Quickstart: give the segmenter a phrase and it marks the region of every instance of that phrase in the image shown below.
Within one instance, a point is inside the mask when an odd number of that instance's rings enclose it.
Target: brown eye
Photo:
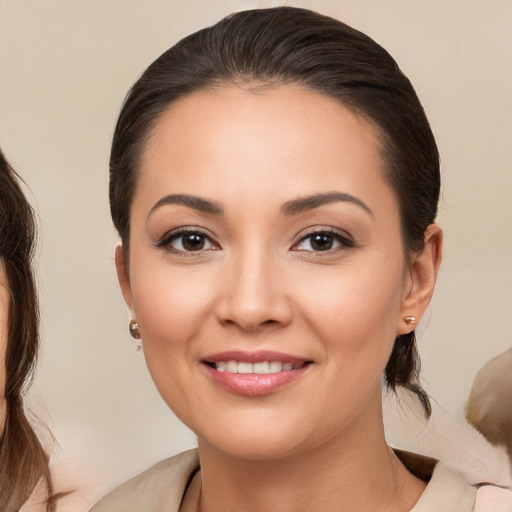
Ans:
[[[301,239],[293,248],[293,250],[301,251],[324,252],[346,248],[346,249],[354,247],[354,242],[349,238],[338,232],[324,231],[316,231],[318,232],[311,233]]]
[[[205,245],[205,238],[203,235],[195,234],[189,234],[181,237],[181,244],[184,250],[189,251],[195,251],[202,250]]]
[[[185,230],[173,233],[164,237],[158,244],[158,246],[172,252],[182,253],[191,252],[199,252],[219,249],[218,245],[212,241],[210,237],[200,231]]]
[[[333,247],[334,241],[332,236],[324,234],[317,234],[310,237],[310,243],[312,250],[319,251],[323,251],[331,249]]]

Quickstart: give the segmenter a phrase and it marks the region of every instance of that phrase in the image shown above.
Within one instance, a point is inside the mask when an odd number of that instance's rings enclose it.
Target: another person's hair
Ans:
[[[407,257],[423,248],[426,229],[436,218],[440,184],[439,157],[434,137],[421,104],[410,82],[387,51],[366,35],[334,19],[301,8],[282,7],[239,12],[226,17],[216,24],[186,37],[155,60],[133,86],[128,94],[117,122],[112,144],[110,164],[110,203],[113,222],[121,237],[126,259],[129,252],[130,208],[137,182],[140,159],[152,130],[172,103],[196,91],[229,85],[269,88],[287,84],[296,84],[312,91],[338,100],[353,112],[369,121],[375,128],[381,140],[381,154],[386,165],[385,178],[396,193],[400,207],[402,235]],[[407,388],[419,397],[427,414],[430,415],[430,402],[419,381],[420,362],[415,340],[415,333],[397,336],[385,373],[388,389],[395,390],[397,385]]]
[[[0,438],[0,511],[5,512],[17,512],[27,500],[36,486],[43,479],[47,489],[48,498],[46,508],[48,512],[55,511],[55,499],[53,495],[53,487],[48,464],[48,456],[28,420],[24,409],[23,396],[30,384],[37,357],[39,342],[39,311],[32,265],[36,230],[33,210],[25,198],[18,182],[19,178],[0,150],[0,261],[4,266],[10,298],[7,317],[8,329],[5,364],[6,378],[5,392],[6,408],[5,423]]]

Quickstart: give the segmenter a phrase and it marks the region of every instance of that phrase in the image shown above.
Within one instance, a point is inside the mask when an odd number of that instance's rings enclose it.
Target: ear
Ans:
[[[423,250],[413,256],[413,258],[409,265],[404,298],[402,303],[401,314],[397,321],[397,335],[407,334],[413,330],[421,318],[428,306],[434,291],[437,275],[442,257],[442,248],[443,234],[441,228],[436,224],[432,224],[428,226],[425,235],[425,242]],[[408,321],[405,320],[409,317]]]
[[[128,268],[123,249],[122,245],[118,244],[115,250],[115,262],[117,274],[118,279],[123,296],[126,304],[131,314],[131,318],[135,319],[135,313],[133,307],[133,300],[131,291],[131,287]]]

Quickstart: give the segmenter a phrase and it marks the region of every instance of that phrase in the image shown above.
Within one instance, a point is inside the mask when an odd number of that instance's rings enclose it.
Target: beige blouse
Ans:
[[[178,512],[185,491],[192,477],[199,470],[199,460],[197,450],[190,450],[160,462],[115,489],[104,497],[92,508],[90,512]],[[468,484],[441,462],[437,462],[427,487],[411,512],[512,512],[512,492],[486,485],[478,490]]]

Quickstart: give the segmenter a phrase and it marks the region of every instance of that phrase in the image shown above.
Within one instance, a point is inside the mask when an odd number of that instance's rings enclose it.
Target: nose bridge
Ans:
[[[224,322],[233,323],[238,325],[245,330],[251,330],[263,325],[285,323],[290,319],[290,308],[283,289],[279,281],[279,262],[273,251],[261,244],[251,243],[231,254],[230,269],[221,306],[219,310],[219,319]]]

